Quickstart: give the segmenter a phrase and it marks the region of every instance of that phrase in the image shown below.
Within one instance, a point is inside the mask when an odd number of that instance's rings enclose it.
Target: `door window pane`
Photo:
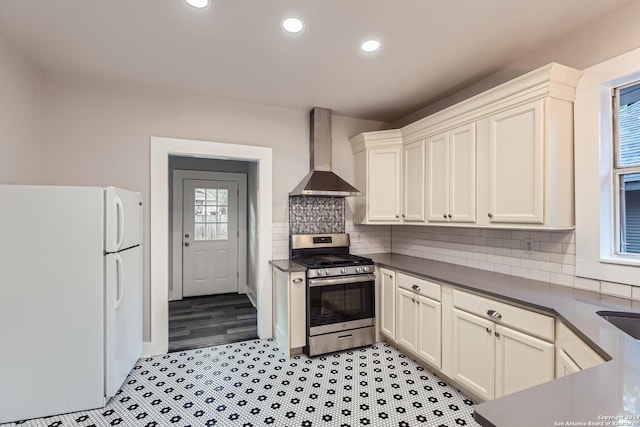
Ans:
[[[228,189],[206,188],[195,188],[194,225],[194,240],[228,240]]]

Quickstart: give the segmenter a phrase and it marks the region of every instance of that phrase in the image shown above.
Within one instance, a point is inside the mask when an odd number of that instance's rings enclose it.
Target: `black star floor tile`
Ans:
[[[345,426],[418,426],[431,427],[478,426],[472,417],[474,402],[396,349],[386,343],[310,358],[302,355],[287,359],[273,340],[254,340],[179,352],[140,359],[117,394],[105,408],[1,425],[5,427],[17,425],[28,427],[85,427],[130,426],[137,427],[192,426],[243,426]]]

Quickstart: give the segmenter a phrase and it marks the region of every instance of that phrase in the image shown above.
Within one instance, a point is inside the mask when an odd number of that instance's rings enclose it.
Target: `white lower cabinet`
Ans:
[[[560,348],[556,348],[556,378],[557,378],[577,372],[579,372],[581,369],[571,358],[566,351]]]
[[[557,322],[556,335],[556,369],[555,376],[557,378],[589,368],[604,362],[604,358],[597,353],[587,344],[566,326],[561,322]]]
[[[602,363],[604,359],[560,321],[551,316],[465,291],[385,268],[379,268],[380,290],[380,330],[387,339],[457,382],[459,386],[483,399],[490,400]]]
[[[379,269],[378,279],[380,284],[379,293],[380,297],[379,306],[380,307],[379,312],[380,319],[379,326],[380,332],[385,335],[388,339],[395,340],[395,322],[396,324],[395,306],[396,290],[395,271],[383,268]]]
[[[529,335],[500,325],[496,325],[494,334],[496,338],[496,381],[495,392],[497,398],[554,379],[554,345]]]
[[[412,276],[402,273],[398,273],[396,299],[396,342],[418,356],[422,360],[439,369],[441,368],[441,304],[438,300],[440,299],[440,285]]]
[[[274,267],[273,270],[273,290],[274,312],[273,320],[274,324],[275,339],[278,345],[287,356],[295,354],[301,353],[306,343],[306,272],[286,272]]]
[[[416,302],[416,296],[414,293],[398,288],[397,295],[397,329],[396,342],[412,352],[416,352],[417,348],[418,310]]]
[[[419,295],[417,298],[418,315],[417,346],[417,354],[423,359],[428,362],[433,366],[441,369],[441,303],[437,301]]]
[[[453,379],[485,399],[493,399],[495,394],[495,340],[491,332],[494,324],[490,321],[453,307]]]
[[[510,326],[519,327],[525,330],[529,328],[533,331],[544,331],[548,329],[547,325],[552,318],[477,296],[454,291],[454,300],[457,295],[459,303],[469,303],[469,310],[477,310],[478,314],[470,313],[459,307],[454,307],[452,317],[453,332],[452,349],[453,359],[451,376],[461,384],[487,401],[554,379],[554,351],[553,336],[546,336],[549,342],[478,315],[486,312],[491,319],[503,319],[500,311],[509,317],[499,322],[506,321]],[[496,310],[487,307],[501,308]]]

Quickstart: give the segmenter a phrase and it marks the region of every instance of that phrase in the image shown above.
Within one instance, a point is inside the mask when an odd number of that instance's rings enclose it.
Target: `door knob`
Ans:
[[[189,242],[185,242],[184,245],[186,247],[190,246],[189,245]]]

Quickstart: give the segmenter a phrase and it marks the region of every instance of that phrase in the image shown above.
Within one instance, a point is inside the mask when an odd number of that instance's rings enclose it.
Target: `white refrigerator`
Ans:
[[[7,185],[0,185],[0,423],[103,407],[117,391],[142,353],[142,194],[116,188]]]

